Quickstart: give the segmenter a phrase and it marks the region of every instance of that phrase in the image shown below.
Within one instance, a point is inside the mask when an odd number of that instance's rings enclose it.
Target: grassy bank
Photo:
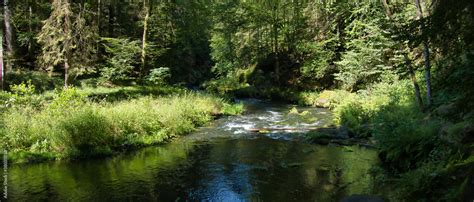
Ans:
[[[5,148],[9,153],[11,160],[15,162],[26,162],[50,159],[69,159],[111,154],[131,148],[161,143],[174,137],[188,133],[212,120],[215,116],[225,114],[236,114],[241,112],[243,106],[229,104],[224,100],[211,95],[205,94],[181,91],[177,94],[159,97],[153,96],[144,96],[134,99],[112,99],[117,102],[108,102],[104,99],[96,99],[97,91],[80,90],[72,88],[51,93],[46,96],[35,94],[33,87],[26,85],[19,85],[12,88],[13,94],[3,94],[5,105],[2,109],[0,132],[0,147]]]
[[[394,201],[417,200],[452,201],[466,198],[472,189],[470,182],[474,175],[474,140],[472,136],[474,129],[474,116],[460,99],[441,97],[435,99],[436,105],[429,109],[421,110],[417,104],[409,81],[403,80],[390,83],[381,83],[356,93],[351,93],[344,91],[327,91],[322,94],[313,94],[311,100],[324,100],[325,104],[333,110],[335,122],[348,128],[350,134],[356,137],[374,139],[382,163],[380,167],[374,168],[372,173],[375,178],[377,186],[384,187],[391,191],[379,193]]]

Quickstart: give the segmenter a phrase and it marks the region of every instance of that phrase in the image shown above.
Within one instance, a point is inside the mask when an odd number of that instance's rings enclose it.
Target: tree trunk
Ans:
[[[69,63],[67,59],[65,59],[64,66],[65,73],[64,78],[64,87],[67,88],[68,88],[68,84],[69,72]]]
[[[392,16],[392,15],[391,11],[387,2],[387,0],[381,0],[386,12],[386,14],[390,19]]]
[[[143,34],[142,39],[142,45],[141,58],[142,68],[141,68],[139,77],[142,78],[146,67],[146,56],[147,38],[147,33],[148,25],[149,13],[150,13],[149,9],[146,4],[147,0],[144,0],[143,4],[143,8],[145,13],[144,22]]]
[[[68,88],[69,70],[70,66],[69,61],[70,55],[72,55],[70,46],[65,49],[67,50],[64,57],[64,82],[65,88]],[[71,22],[70,15],[66,15],[64,21],[64,30],[62,30],[66,33],[71,35],[68,35],[72,38],[73,36],[72,35],[71,26]],[[69,6],[70,6],[68,0],[64,0],[66,1],[62,3],[64,3]],[[67,44],[71,42],[66,42],[66,44]],[[71,44],[70,44],[68,45],[73,45]],[[68,10],[70,10],[69,8]]]
[[[101,0],[98,0],[97,11],[97,21],[98,35],[100,39],[101,36]],[[97,55],[98,56],[100,55],[99,51],[100,45],[100,40],[98,40],[96,45],[96,49]]]
[[[273,12],[273,31],[274,49],[274,56],[275,68],[276,80],[279,85],[280,79],[280,68],[278,54],[279,49],[278,45],[278,24],[277,26],[278,20],[277,5],[274,5]]]
[[[417,101],[419,107],[422,112],[423,110],[423,102],[422,100],[419,86],[417,82],[416,76],[414,72],[413,68],[411,64],[411,60],[409,59],[407,54],[405,52],[404,57],[404,58],[407,68],[408,68],[408,72],[413,83],[414,87],[415,94]]]
[[[1,90],[5,89],[3,88],[4,78],[4,71],[3,54],[3,29],[0,28],[1,32],[0,33],[0,72],[1,70],[0,74]]]
[[[28,19],[28,29],[29,33],[32,33],[33,31],[32,25],[33,11],[32,6],[30,1],[28,7],[29,12]],[[28,53],[29,55],[32,51],[32,38],[30,38],[28,42]]]
[[[4,0],[4,28],[5,42],[6,48],[5,46],[6,58],[6,62],[7,60],[5,67],[6,72],[8,72],[12,70],[12,62],[14,53],[12,35],[11,16],[11,12],[9,8],[9,0]]]
[[[428,39],[424,36],[423,42],[423,46],[424,50],[423,53],[425,62],[425,75],[427,94],[427,107],[429,108],[432,104],[431,86],[430,59],[429,44]],[[415,0],[417,11],[418,18],[419,20],[423,20],[423,15],[422,8],[420,4],[420,0]],[[424,34],[425,26],[423,22],[421,22],[420,27],[422,34],[423,36]]]

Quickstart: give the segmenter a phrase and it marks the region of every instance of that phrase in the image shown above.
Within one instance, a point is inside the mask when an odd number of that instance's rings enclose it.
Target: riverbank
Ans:
[[[73,159],[109,155],[131,149],[165,142],[174,137],[186,134],[211,121],[214,117],[222,115],[234,115],[242,112],[242,105],[230,103],[213,95],[203,93],[189,92],[182,89],[165,96],[144,96],[124,97],[120,95],[126,90],[112,91],[108,93],[103,89],[96,91],[73,88],[51,92],[47,95],[41,95],[35,94],[34,86],[22,84],[13,86],[11,94],[4,94],[5,106],[2,110],[0,133],[1,147],[9,152],[9,160],[14,163],[31,162],[48,160]],[[113,102],[106,100],[111,97]],[[159,92],[158,88],[154,89]]]
[[[435,105],[422,111],[417,103],[410,82],[405,79],[391,83],[383,83],[375,84],[370,88],[354,93],[339,90],[333,91],[326,91],[312,96],[314,101],[312,105],[329,107],[333,111],[335,124],[344,127],[350,137],[372,140],[378,151],[378,155],[381,161],[381,165],[373,168],[372,173],[376,184],[382,187],[390,187],[390,191],[380,190],[379,194],[396,201],[405,200],[433,199],[447,201],[472,198],[471,190],[474,186],[474,140],[471,136],[474,132],[474,117],[471,109],[466,109],[462,96],[447,97],[435,97]],[[325,143],[332,138],[322,133],[316,133],[308,137],[312,142]]]

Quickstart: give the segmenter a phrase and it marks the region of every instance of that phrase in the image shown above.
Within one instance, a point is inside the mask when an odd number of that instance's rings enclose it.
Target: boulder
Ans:
[[[325,108],[329,107],[329,99],[327,98],[317,98],[315,102],[315,106],[317,107],[321,107]]]

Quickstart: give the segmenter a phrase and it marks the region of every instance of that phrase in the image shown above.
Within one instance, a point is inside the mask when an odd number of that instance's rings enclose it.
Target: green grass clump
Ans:
[[[87,99],[87,94],[75,88],[69,88],[65,90],[55,92],[51,101],[39,107],[33,107],[23,103],[13,105],[2,113],[0,129],[0,147],[7,149],[10,153],[13,160],[18,161],[34,161],[40,159],[65,159],[101,155],[107,155],[128,148],[149,145],[163,142],[173,137],[188,133],[212,120],[214,116],[221,114],[239,114],[242,110],[242,105],[232,105],[219,98],[206,94],[187,92],[182,94],[156,98],[149,96],[111,103],[107,102],[92,102]]]
[[[298,93],[294,98],[299,105],[311,106],[316,107],[334,108],[339,105],[344,101],[356,95],[354,94],[344,90],[325,90],[321,92],[310,91],[306,91]]]
[[[414,98],[409,81],[397,81],[391,84],[383,83],[376,84],[367,90],[351,93],[340,91],[336,91],[332,94],[330,99],[333,100],[331,105],[334,112],[335,122],[338,124],[347,126],[350,132],[356,136],[363,137],[369,137],[373,131],[371,129],[374,124],[383,124],[386,122],[383,116],[375,116],[383,111],[389,114],[389,110],[396,112],[398,109],[407,108],[415,113],[419,112],[414,103]],[[405,117],[397,117],[402,119]]]

